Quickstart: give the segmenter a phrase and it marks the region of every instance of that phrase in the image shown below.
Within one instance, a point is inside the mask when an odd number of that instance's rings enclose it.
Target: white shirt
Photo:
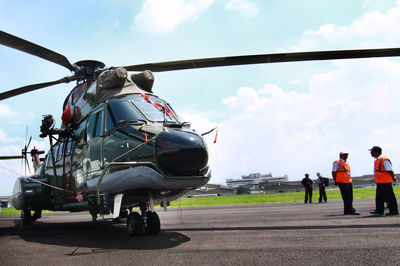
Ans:
[[[384,160],[383,163],[384,169],[387,171],[393,171],[392,166],[389,160]],[[383,156],[381,155],[374,160],[376,160],[381,158]]]

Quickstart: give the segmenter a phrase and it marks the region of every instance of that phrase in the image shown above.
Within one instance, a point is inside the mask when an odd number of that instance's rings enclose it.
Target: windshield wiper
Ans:
[[[191,125],[191,123],[189,122],[183,122],[180,124],[184,127],[190,127]]]
[[[143,119],[133,119],[131,120],[124,120],[117,123],[114,125],[117,126],[131,124],[136,125],[140,125],[147,124],[147,121]]]

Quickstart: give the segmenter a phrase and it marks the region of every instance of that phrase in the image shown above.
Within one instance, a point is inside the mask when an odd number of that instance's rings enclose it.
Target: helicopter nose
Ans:
[[[208,157],[207,148],[201,136],[197,135],[196,133],[183,131],[170,130],[168,131],[164,131],[159,134],[156,139],[156,155],[157,161],[163,171],[172,176],[195,176],[202,175],[202,171],[207,167]]]

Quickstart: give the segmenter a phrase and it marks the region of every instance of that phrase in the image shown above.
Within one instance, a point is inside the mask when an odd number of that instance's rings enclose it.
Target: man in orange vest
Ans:
[[[371,156],[375,158],[374,167],[374,174],[377,186],[376,189],[376,197],[375,201],[376,205],[376,210],[369,212],[372,214],[379,215],[383,215],[384,211],[384,202],[387,201],[389,206],[389,211],[386,215],[390,216],[399,214],[398,209],[397,201],[395,195],[393,191],[392,182],[398,181],[392,169],[392,165],[390,160],[386,157],[381,155],[383,150],[377,146],[373,146],[370,150]]]
[[[353,191],[350,167],[349,163],[347,161],[348,156],[348,152],[340,152],[339,155],[340,159],[333,162],[332,175],[335,185],[339,186],[344,205],[344,215],[360,215],[353,207]]]

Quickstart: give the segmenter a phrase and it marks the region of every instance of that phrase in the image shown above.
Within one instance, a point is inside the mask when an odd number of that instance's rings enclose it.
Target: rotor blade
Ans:
[[[4,160],[17,159],[23,159],[24,157],[20,155],[18,156],[0,156],[0,160]]]
[[[15,96],[32,91],[43,88],[62,83],[67,83],[75,79],[74,75],[70,77],[67,77],[54,81],[43,83],[34,84],[26,86],[0,93],[0,101],[11,97]]]
[[[44,59],[65,67],[72,71],[76,69],[68,60],[65,56],[43,47],[28,41],[7,33],[3,31],[0,31],[0,44],[19,50]]]
[[[356,58],[384,57],[400,56],[400,48],[383,48],[379,49],[368,49],[346,50],[321,51],[309,52],[283,53],[251,55],[197,59],[165,62],[125,66],[124,68],[129,71],[139,71],[150,70],[154,72],[158,72],[189,69],[228,66],[252,64],[274,63],[283,62],[308,61],[315,60],[355,59]]]
[[[30,136],[30,138],[26,146],[25,147],[25,151],[27,151],[31,142],[32,138],[32,136]]]
[[[28,126],[26,126],[26,130],[25,143],[25,151],[26,149],[26,148],[27,144],[26,146],[27,142],[28,130]]]
[[[26,175],[26,168],[28,168],[28,172],[31,173],[31,172],[28,160],[27,159],[26,157],[25,160],[25,177]]]

